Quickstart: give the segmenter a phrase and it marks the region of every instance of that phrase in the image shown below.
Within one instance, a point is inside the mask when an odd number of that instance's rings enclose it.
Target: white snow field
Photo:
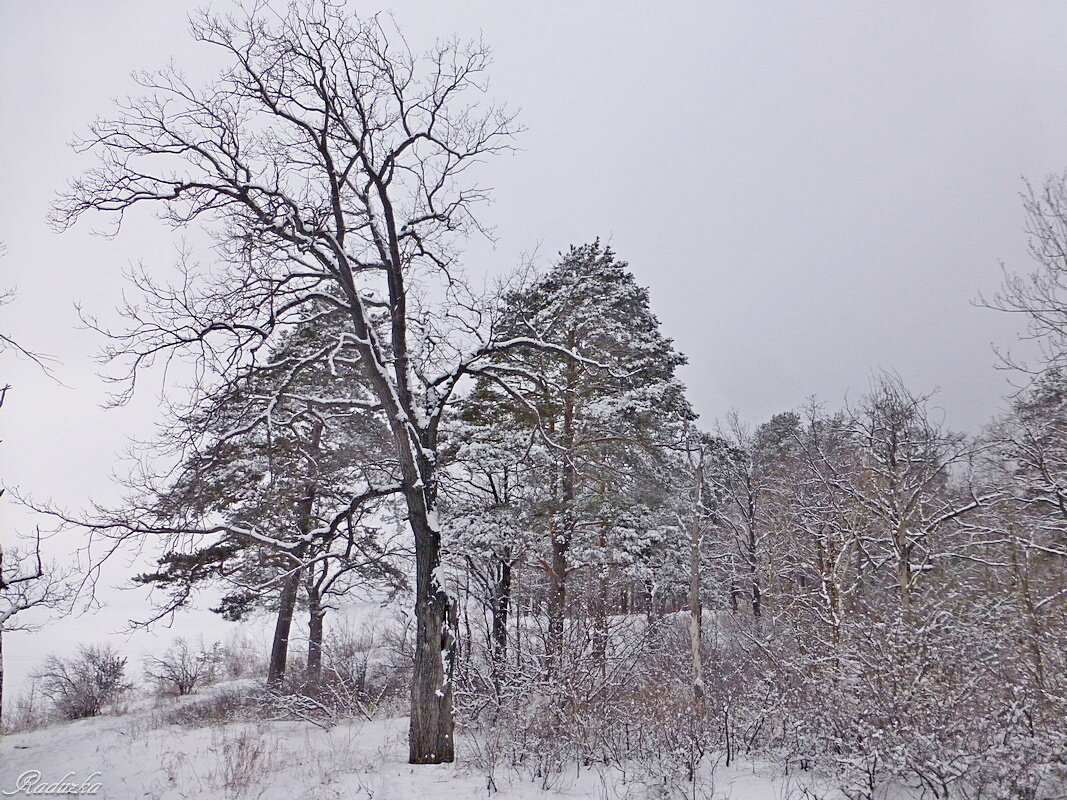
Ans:
[[[0,742],[0,795],[16,797],[51,797],[64,795],[38,793],[59,781],[86,788],[81,796],[109,800],[156,798],[160,800],[332,800],[464,800],[468,798],[591,798],[613,800],[666,797],[664,788],[628,781],[619,771],[591,768],[554,776],[548,789],[529,775],[496,768],[492,786],[469,735],[460,735],[457,764],[415,767],[406,763],[406,718],[346,722],[325,730],[308,722],[256,721],[222,724],[215,722],[199,727],[164,722],[169,705],[138,708],[121,715],[101,716],[4,736]],[[810,774],[785,775],[773,766],[742,762],[701,776],[694,793],[674,794],[711,800],[780,800],[835,797],[834,793],[816,787]]]

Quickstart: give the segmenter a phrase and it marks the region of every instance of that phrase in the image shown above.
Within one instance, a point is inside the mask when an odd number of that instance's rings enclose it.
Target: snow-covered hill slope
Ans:
[[[485,768],[481,768],[470,737],[460,736],[458,764],[414,767],[406,763],[406,719],[356,720],[324,729],[308,722],[274,721],[214,722],[200,726],[166,722],[174,707],[144,703],[125,714],[86,719],[4,736],[0,742],[0,793],[12,797],[57,796],[55,783],[68,783],[85,791],[81,796],[109,800],[159,799],[165,800],[451,800],[488,797],[510,800],[593,798],[615,800],[663,797],[662,788],[629,783],[615,770],[594,769],[554,777],[550,790],[525,776],[496,769],[492,790]],[[697,796],[706,800],[779,800],[802,796],[801,785],[769,769],[743,764],[721,768],[699,784]],[[821,793],[807,797],[832,797]]]

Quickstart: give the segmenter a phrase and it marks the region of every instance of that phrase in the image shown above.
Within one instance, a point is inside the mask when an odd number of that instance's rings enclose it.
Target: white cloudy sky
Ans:
[[[498,160],[491,173],[496,200],[483,216],[498,232],[497,248],[476,247],[468,268],[474,274],[509,268],[535,249],[544,263],[565,246],[599,236],[610,242],[651,290],[655,310],[691,363],[683,374],[706,423],[733,408],[753,423],[815,395],[832,402],[865,389],[873,369],[894,369],[917,390],[937,390],[949,424],[973,430],[996,411],[1007,388],[1006,375],[995,370],[992,344],[1011,345],[1017,321],[973,306],[977,294],[996,290],[1001,259],[1012,269],[1027,269],[1020,192],[1024,175],[1038,181],[1067,165],[1067,9],[1054,2],[706,2],[612,3],[359,2],[360,11],[392,10],[414,46],[443,35],[482,36],[495,52],[491,94],[522,110],[521,152]],[[51,198],[87,163],[65,144],[113,99],[135,90],[128,73],[173,59],[197,77],[210,63],[187,36],[184,16],[198,2],[129,0],[0,0],[0,240],[7,243],[0,286],[18,286],[18,301],[0,311],[2,330],[57,358],[61,386],[4,353],[2,380],[15,386],[0,416],[2,480],[72,507],[116,496],[109,476],[127,435],[149,433],[158,401],[150,388],[128,408],[103,411],[105,389],[90,358],[101,342],[77,326],[76,302],[107,321],[120,295],[122,266],[139,259],[162,271],[172,261],[173,243],[159,227],[130,228],[116,240],[92,236],[87,228],[57,236],[44,223]],[[109,608],[33,636],[15,635],[6,651],[16,682],[42,653],[121,626],[138,596],[108,592]],[[6,500],[0,509],[4,542],[36,522]]]

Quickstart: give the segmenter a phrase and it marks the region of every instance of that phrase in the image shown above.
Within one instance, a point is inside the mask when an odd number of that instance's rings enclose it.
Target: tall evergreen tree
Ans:
[[[525,436],[530,496],[534,524],[547,544],[540,561],[547,581],[550,657],[560,656],[568,607],[568,580],[574,569],[598,566],[592,600],[602,641],[608,571],[636,569],[667,537],[668,525],[655,514],[668,506],[668,487],[661,477],[670,447],[680,440],[682,426],[695,418],[675,371],[686,361],[663,334],[650,306],[648,291],[637,284],[627,265],[598,242],[570,248],[555,267],[529,286],[507,296],[501,323],[504,339],[553,344],[556,348],[514,346],[479,369],[480,381],[470,401],[487,410],[481,417]]]

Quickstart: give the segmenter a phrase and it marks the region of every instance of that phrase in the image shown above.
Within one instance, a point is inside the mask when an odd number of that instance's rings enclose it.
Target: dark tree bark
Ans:
[[[318,597],[309,595],[309,632],[306,677],[306,682],[309,687],[317,687],[321,683],[324,622],[326,611],[322,606]]]
[[[762,610],[761,593],[761,587],[758,569],[757,539],[754,524],[750,522],[748,533],[748,565],[750,576],[750,597],[752,613],[755,618],[760,618]]]
[[[419,519],[411,518],[411,524],[416,536],[416,632],[409,740],[409,761],[414,764],[452,762],[455,756],[453,734],[452,701],[452,676],[456,645],[454,632],[456,623],[455,608],[439,580],[441,534],[429,521],[433,518],[423,514]]]
[[[595,596],[593,604],[594,616],[592,634],[593,639],[592,643],[593,657],[602,675],[607,673],[608,616],[607,566],[603,566],[594,580],[595,588]],[[598,545],[602,551],[606,551],[607,541],[603,525],[598,534]]]
[[[563,647],[567,594],[567,538],[555,525],[551,533],[551,562],[547,565],[548,589],[547,607],[548,627],[548,673],[554,673],[562,654]]]
[[[276,684],[283,680],[285,676],[291,627],[304,569],[299,565],[308,551],[306,539],[312,528],[314,510],[318,492],[316,473],[324,426],[322,421],[316,418],[311,427],[306,455],[310,477],[305,487],[305,495],[298,503],[296,528],[303,542],[291,553],[297,565],[285,578],[281,590],[268,674],[268,684]]]
[[[492,624],[492,656],[494,679],[498,688],[501,674],[507,663],[508,653],[508,622],[511,600],[512,566],[509,561],[503,559],[497,564],[491,604]]]
[[[453,760],[451,676],[455,642],[453,608],[439,576],[441,533],[436,516],[437,429],[456,385],[502,347],[482,310],[467,306],[454,271],[456,235],[479,229],[471,210],[488,192],[466,183],[468,165],[505,148],[514,131],[511,115],[496,106],[479,113],[468,94],[481,92],[489,53],[479,44],[444,43],[423,59],[388,38],[380,20],[361,21],[328,0],[302,0],[279,15],[218,18],[205,11],[193,21],[194,36],[224,52],[232,69],[202,92],[173,70],[143,78],[151,96],[93,124],[85,146],[104,151],[100,168],[89,172],[56,209],[58,227],[70,226],[87,209],[121,213],[142,202],[165,208],[169,220],[183,226],[205,217],[238,267],[214,283],[201,283],[203,302],[191,312],[158,286],[152,321],[134,321],[135,335],[119,340],[112,355],[128,356],[132,375],[168,350],[202,346],[206,339],[230,348],[229,364],[243,364],[280,326],[310,324],[324,305],[344,309],[352,323],[345,340],[357,351],[374,403],[391,432],[416,553],[416,648],[411,701],[410,762],[433,763]],[[435,359],[449,348],[419,348],[424,327],[409,329],[408,297],[413,281],[435,281],[456,290],[434,310],[444,336],[453,325],[463,348],[474,331],[482,338],[471,351],[439,363]]]
[[[688,601],[690,613],[690,636],[692,667],[693,702],[698,714],[704,713],[705,692],[703,676],[702,641],[702,626],[701,535],[704,474],[704,453],[701,449],[695,466],[693,492],[693,509],[690,530],[690,547]]]
[[[298,569],[287,575],[283,583],[279,598],[279,606],[276,620],[268,669],[267,683],[272,685],[280,683],[285,678],[290,633],[301,579],[301,570]]]

